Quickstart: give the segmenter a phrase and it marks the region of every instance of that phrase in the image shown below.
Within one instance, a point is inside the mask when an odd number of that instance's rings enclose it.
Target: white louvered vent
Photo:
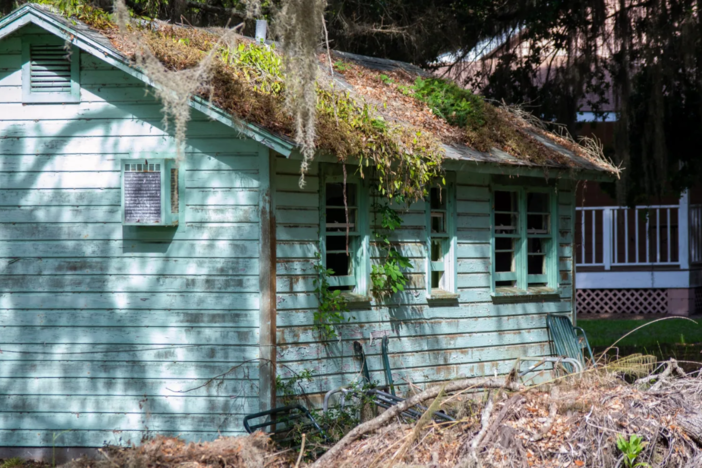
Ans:
[[[30,47],[30,84],[32,93],[41,93],[45,92],[58,93],[71,93],[71,63],[69,59],[69,52],[61,45],[32,45]]]

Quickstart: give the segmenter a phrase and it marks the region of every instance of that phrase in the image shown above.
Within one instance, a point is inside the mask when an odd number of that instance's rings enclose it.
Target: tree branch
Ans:
[[[466,379],[450,382],[444,386],[434,386],[388,409],[377,417],[356,427],[346,435],[313,464],[310,468],[319,468],[331,466],[331,460],[355,440],[365,434],[381,427],[409,408],[421,403],[427,399],[434,398],[442,391],[449,393],[471,388],[481,389],[494,388],[503,388],[516,391],[521,388],[520,384],[508,382],[504,379],[485,378],[481,379]]]
[[[211,13],[222,14],[244,18],[247,16],[245,12],[229,8],[225,8],[206,4],[193,1],[188,1],[186,4],[188,8],[195,9],[199,9],[206,12]]]

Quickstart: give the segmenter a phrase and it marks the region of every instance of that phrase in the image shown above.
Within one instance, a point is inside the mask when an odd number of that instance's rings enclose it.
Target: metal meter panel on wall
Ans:
[[[146,159],[136,159],[122,160],[122,217],[124,225],[155,226],[170,226],[178,224],[178,169],[174,167],[174,160],[162,159]]]

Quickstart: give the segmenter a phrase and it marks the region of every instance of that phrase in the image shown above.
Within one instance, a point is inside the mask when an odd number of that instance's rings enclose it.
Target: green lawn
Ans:
[[[673,319],[662,321],[646,326],[632,334],[617,345],[626,347],[631,346],[654,348],[660,345],[687,344],[702,344],[702,320],[697,321],[697,325],[687,320]],[[640,326],[653,321],[655,319],[635,319],[579,319],[577,324],[585,330],[591,347],[601,349],[610,345],[628,332]]]

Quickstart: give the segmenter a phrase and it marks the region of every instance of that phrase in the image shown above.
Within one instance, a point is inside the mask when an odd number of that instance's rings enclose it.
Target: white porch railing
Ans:
[[[577,249],[576,266],[602,266],[608,271],[612,266],[681,265],[687,266],[687,197],[683,196],[680,205],[665,205],[643,206],[634,208],[620,207],[590,207],[576,208],[576,232],[579,236],[580,244]],[[702,258],[702,230],[699,230],[698,250],[694,252]],[[702,208],[698,217],[702,222]]]

